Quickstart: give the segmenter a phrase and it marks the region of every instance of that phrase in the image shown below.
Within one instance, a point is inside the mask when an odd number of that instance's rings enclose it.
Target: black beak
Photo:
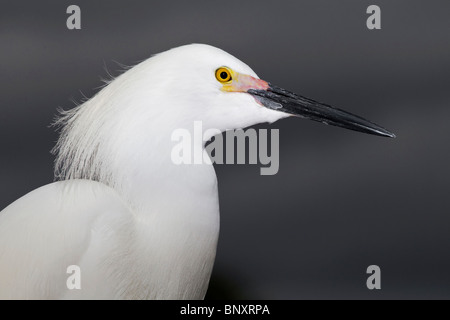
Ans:
[[[327,124],[341,127],[352,130],[380,136],[395,138],[394,134],[379,126],[365,119],[350,113],[293,93],[281,88],[269,84],[269,88],[265,90],[249,89],[247,92],[252,95],[263,105],[268,108],[287,113],[300,117],[309,119]]]

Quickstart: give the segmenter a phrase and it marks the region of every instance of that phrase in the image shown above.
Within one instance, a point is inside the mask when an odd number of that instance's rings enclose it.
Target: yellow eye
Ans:
[[[231,82],[232,78],[231,72],[228,68],[224,67],[221,67],[217,69],[215,75],[217,80],[222,83],[227,83]]]

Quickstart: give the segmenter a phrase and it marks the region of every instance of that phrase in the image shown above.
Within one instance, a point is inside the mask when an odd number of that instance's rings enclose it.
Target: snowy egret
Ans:
[[[394,137],[392,133],[362,118],[289,92],[262,80],[245,64],[224,51],[207,45],[194,44],[176,48],[157,55],[135,66],[112,81],[92,98],[74,109],[63,113],[58,123],[62,127],[56,150],[55,176],[60,180],[37,189],[17,200],[0,213],[0,298],[66,299],[202,299],[205,295],[215,257],[219,230],[219,206],[216,175],[211,164],[177,166],[170,161],[170,134],[177,128],[189,126],[199,119],[205,128],[229,129],[242,128],[262,122],[271,122],[293,115],[380,136]],[[82,288],[71,290],[67,286],[67,268],[72,265],[79,266]]]

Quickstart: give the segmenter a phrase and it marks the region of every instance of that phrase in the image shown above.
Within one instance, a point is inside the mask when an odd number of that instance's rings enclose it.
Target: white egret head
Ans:
[[[202,121],[204,128],[214,128],[222,131],[240,128],[263,122],[273,122],[289,115],[263,107],[251,94],[247,93],[247,89],[267,89],[267,82],[260,80],[254,71],[244,63],[222,50],[208,45],[193,44],[172,49],[159,54],[144,62],[148,67],[148,79],[141,79],[152,89],[144,91],[148,94],[148,100],[149,104],[159,95],[165,95],[164,107],[182,124],[194,121]]]
[[[147,159],[149,151],[154,156],[155,150],[163,150],[170,138],[171,133],[177,128],[192,128],[194,121],[201,121],[204,130],[213,129],[220,131],[242,128],[264,122],[272,122],[288,116],[296,116],[375,135],[394,137],[392,133],[377,125],[357,116],[287,91],[258,78],[255,72],[244,63],[224,51],[208,45],[194,44],[175,48],[156,55],[135,66],[110,82],[94,97],[78,107],[64,113],[58,122],[62,127],[61,136],[55,149],[58,154],[56,162],[56,175],[61,178],[84,178],[105,181],[121,168],[128,166],[130,159]],[[144,156],[142,152],[149,149]]]
[[[383,128],[359,117],[346,112],[295,94],[275,86],[259,78],[249,66],[227,53],[209,45],[194,44],[176,48],[160,54],[149,60],[151,66],[148,70],[153,81],[155,71],[158,75],[159,83],[150,82],[147,84],[157,87],[160,94],[166,94],[171,103],[165,104],[177,110],[177,114],[185,119],[203,121],[205,128],[216,128],[222,131],[229,129],[241,128],[263,122],[272,122],[290,115],[298,116],[362,132],[379,135],[393,137],[394,135]],[[158,71],[154,70],[158,63]]]

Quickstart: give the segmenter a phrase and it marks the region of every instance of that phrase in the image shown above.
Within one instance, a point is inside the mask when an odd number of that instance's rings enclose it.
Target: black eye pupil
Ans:
[[[224,80],[228,78],[228,74],[224,71],[220,73],[220,74],[221,79],[225,79]]]

